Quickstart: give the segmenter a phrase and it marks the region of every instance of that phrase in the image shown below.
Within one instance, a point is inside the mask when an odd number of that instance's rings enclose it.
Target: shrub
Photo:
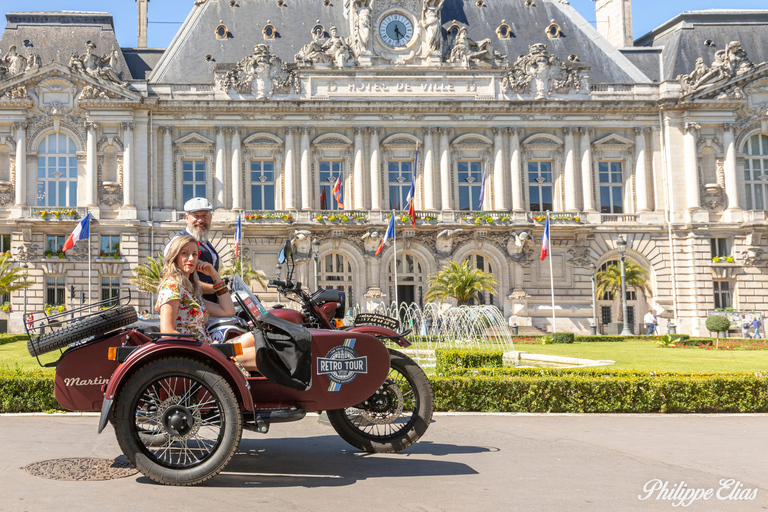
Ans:
[[[721,332],[727,332],[730,327],[730,320],[726,317],[722,315],[710,315],[706,320],[706,326],[709,331],[718,333],[718,337]]]
[[[62,410],[61,406],[57,403],[54,397],[54,375],[37,371],[8,371],[0,373],[0,413],[31,412],[53,410]]]
[[[560,343],[573,343],[575,337],[574,333],[566,332],[561,333],[551,333],[551,343],[555,344]]]
[[[497,367],[501,367],[503,363],[503,352],[499,350],[461,349],[435,349],[436,365],[435,371],[439,374],[457,368]]]

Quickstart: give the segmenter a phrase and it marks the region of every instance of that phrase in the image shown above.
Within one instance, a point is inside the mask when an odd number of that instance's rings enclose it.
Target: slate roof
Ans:
[[[101,55],[108,54],[112,48],[118,49],[118,60],[117,71],[122,72],[125,79],[129,79],[131,75],[121,51],[115,35],[112,15],[98,12],[52,11],[42,11],[40,12],[13,12],[6,14],[7,24],[0,38],[0,56],[4,56],[11,45],[16,45],[18,53],[24,55],[36,52],[40,57],[42,66],[55,61],[68,66],[71,53],[76,52],[81,55],[85,52],[86,41],[93,41],[96,46],[96,54]]]
[[[165,48],[122,48],[122,52],[133,78],[137,80],[144,80],[148,79],[152,71],[155,67],[164,53]]]
[[[715,52],[722,49],[731,41],[739,41],[753,64],[768,62],[768,10],[735,10],[713,9],[708,10],[684,12],[635,41],[636,46],[663,47],[664,80],[674,80],[678,75],[690,73],[694,69],[697,58],[701,57],[708,66],[712,64]]]
[[[319,21],[327,30],[335,25],[343,37],[349,36],[349,21],[343,17],[343,0],[332,0],[330,6],[324,7],[322,0],[286,0],[282,8],[273,0],[239,0],[232,7],[230,0],[208,0],[193,8],[151,76],[152,83],[212,83],[215,64],[234,63],[251,54],[254,44],[267,42],[273,53],[286,62],[294,62],[294,55],[311,39],[310,30]],[[581,62],[590,66],[590,83],[624,83],[647,82],[652,81],[606,40],[574,9],[562,0],[536,0],[534,7],[526,7],[524,0],[487,1],[483,7],[478,7],[475,0],[445,0],[441,17],[444,29],[450,27],[453,20],[468,27],[468,37],[477,41],[490,37],[494,48],[507,56],[512,63],[519,55],[529,54],[529,46],[535,43],[545,43],[549,51],[565,62],[569,55],[576,54]],[[512,27],[513,37],[502,40],[497,38],[496,29],[503,19]],[[544,31],[553,20],[561,27],[563,36],[558,39],[549,39]],[[280,37],[266,41],[260,32],[268,21],[274,25]],[[227,26],[230,36],[225,39],[216,39],[214,29],[220,22]],[[204,60],[208,54],[213,60]]]

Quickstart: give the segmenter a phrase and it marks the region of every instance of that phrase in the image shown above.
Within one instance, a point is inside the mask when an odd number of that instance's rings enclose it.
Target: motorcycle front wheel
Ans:
[[[431,421],[434,405],[433,393],[425,373],[413,360],[398,351],[390,350],[390,371],[384,383],[370,398],[354,407],[327,411],[329,421],[338,434],[347,442],[357,448],[370,453],[391,453],[398,452],[412,445],[425,433]]]

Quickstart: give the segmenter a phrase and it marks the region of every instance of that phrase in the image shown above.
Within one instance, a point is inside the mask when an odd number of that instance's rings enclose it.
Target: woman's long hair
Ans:
[[[202,295],[197,272],[193,271],[188,280],[176,263],[176,260],[183,247],[187,244],[191,242],[198,244],[194,237],[187,235],[182,235],[175,238],[170,242],[161,273],[160,286],[165,282],[169,280],[182,287],[197,297],[201,297]]]

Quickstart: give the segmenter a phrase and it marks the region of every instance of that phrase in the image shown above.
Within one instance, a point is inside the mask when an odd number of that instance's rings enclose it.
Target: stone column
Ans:
[[[300,150],[300,164],[301,186],[301,204],[300,206],[302,210],[308,210],[312,209],[311,198],[312,189],[310,167],[310,143],[309,134],[312,128],[308,127],[301,127]]]
[[[451,168],[450,149],[448,136],[450,128],[442,127],[438,129],[440,135],[439,139],[440,161],[441,210],[451,210],[454,208],[453,203]]]
[[[286,210],[291,210],[295,209],[295,198],[294,194],[295,188],[294,170],[295,172],[294,155],[294,132],[297,128],[288,126],[284,127],[285,137],[284,179],[284,204],[283,208]]]
[[[646,161],[645,140],[645,134],[649,132],[649,128],[644,128],[634,127],[635,137],[635,155],[636,159],[635,168],[635,176],[637,207],[637,212],[645,212],[649,211],[648,190],[647,185],[648,181]]]
[[[515,211],[524,211],[523,199],[522,178],[521,162],[520,139],[521,128],[514,127],[509,129],[510,172],[512,203],[512,209]]]
[[[243,210],[243,197],[242,188],[243,180],[242,173],[241,150],[241,139],[240,134],[242,131],[242,127],[236,126],[232,128],[232,138],[231,143],[232,159],[231,172],[232,210]]]
[[[371,207],[372,210],[381,210],[382,204],[382,197],[380,167],[379,153],[380,149],[379,136],[380,127],[368,127],[370,135],[369,141],[370,153],[370,177]]]
[[[174,172],[173,149],[173,143],[172,138],[173,130],[173,126],[162,126],[158,128],[163,134],[163,167],[162,172],[163,190],[162,203],[158,206],[162,209],[173,209],[175,205],[173,200],[174,188]],[[178,180],[182,180],[180,175]]]
[[[727,209],[732,210],[741,209],[739,198],[736,170],[736,151],[734,133],[734,124],[723,124],[724,137],[725,157],[723,170],[724,172],[724,178],[725,192],[727,200]]]
[[[149,156],[152,152],[149,149],[148,144],[149,140],[148,133],[148,111],[144,110],[136,110],[134,116],[135,127],[134,132],[134,154],[136,163],[134,167],[134,183],[136,192],[134,196],[134,203],[137,209],[143,213],[136,213],[141,220],[147,219],[149,200],[149,190],[151,186],[149,173]],[[156,179],[154,175],[151,179]]]
[[[506,203],[504,180],[505,182],[504,161],[504,143],[503,138],[504,128],[493,128],[494,138],[494,167],[493,171],[494,195],[494,209],[498,211],[505,211],[509,209]]]
[[[689,210],[700,208],[700,186],[698,173],[696,144],[697,132],[700,128],[699,123],[690,122],[686,122],[684,128],[685,132],[684,139],[684,150],[687,206]]]
[[[86,142],[86,193],[85,195],[86,207],[97,208],[96,199],[97,162],[97,151],[96,131],[98,127],[98,123],[92,122],[86,122],[87,137]]]
[[[565,127],[564,130],[564,150],[565,154],[564,165],[565,208],[568,211],[574,211],[578,210],[576,198],[577,196],[574,141],[574,128]]]
[[[226,207],[225,200],[225,191],[226,161],[224,127],[219,126],[215,127],[216,137],[216,151],[215,170],[213,184],[214,185],[213,204],[214,209],[222,209]]]
[[[362,210],[365,208],[364,193],[364,145],[363,134],[364,128],[357,126],[354,130],[354,165],[353,169],[354,191],[353,205],[355,210]]]
[[[594,185],[593,168],[591,146],[591,135],[594,131],[593,128],[580,128],[581,173],[582,181],[583,209],[587,212],[595,212],[594,197],[593,198]]]
[[[26,206],[27,196],[26,150],[26,123],[22,122],[17,122],[13,124],[16,129],[15,180],[15,202],[17,207],[21,207]]]
[[[133,156],[133,134],[134,122],[122,122],[123,134],[123,177],[122,181],[123,191],[123,208],[135,208],[134,201],[134,179]]]
[[[424,138],[424,210],[435,210],[434,183],[434,155],[432,134],[434,130],[433,128],[423,128]]]

